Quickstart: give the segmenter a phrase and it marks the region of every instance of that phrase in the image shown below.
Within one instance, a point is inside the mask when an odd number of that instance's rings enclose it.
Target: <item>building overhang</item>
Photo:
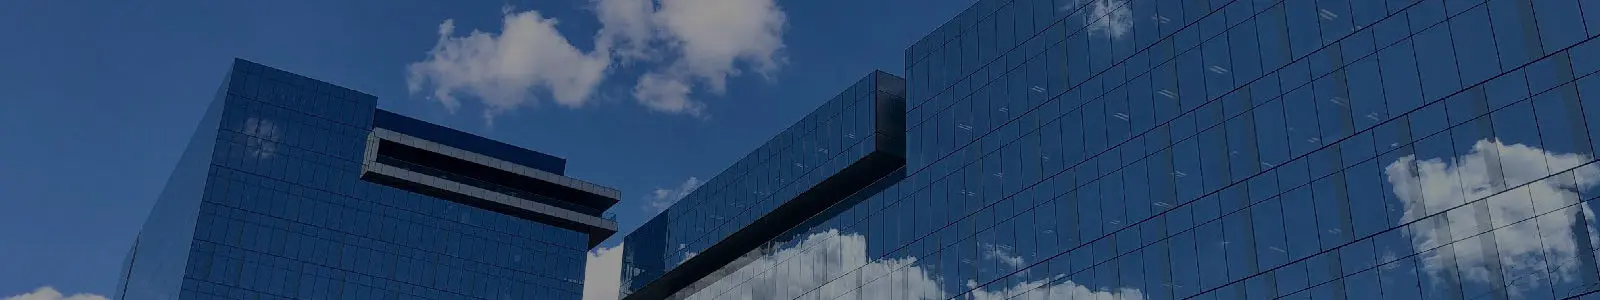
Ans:
[[[714,242],[675,264],[665,261],[665,253],[654,253],[652,258],[640,253],[633,259],[655,261],[634,263],[653,263],[648,275],[635,274],[625,280],[639,280],[624,287],[625,299],[665,299],[677,294],[696,291],[706,282],[718,279],[727,268],[742,266],[741,258],[787,232],[832,211],[846,208],[899,181],[906,165],[906,128],[904,79],[876,70],[857,84],[872,83],[868,100],[856,109],[870,108],[874,119],[870,124],[872,139],[869,151],[859,157],[845,158],[844,167],[807,186],[799,186],[798,193],[777,200],[777,204],[767,211],[750,211],[753,220],[746,224],[738,224],[724,236],[713,236]],[[647,236],[651,238],[627,241],[629,248],[662,248],[666,242],[664,236],[656,233],[637,235],[648,228],[642,227],[629,238]],[[669,215],[663,214],[645,225],[665,224]],[[827,110],[827,104],[818,111]]]
[[[509,215],[589,234],[589,247],[594,247],[617,232],[616,222],[601,215],[605,210],[619,201],[620,192],[613,189],[424,139],[380,127],[374,128],[368,138],[362,169],[362,179]]]

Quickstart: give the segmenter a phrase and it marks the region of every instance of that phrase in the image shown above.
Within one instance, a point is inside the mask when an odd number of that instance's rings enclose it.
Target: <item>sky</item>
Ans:
[[[622,230],[600,249],[610,251],[627,232],[874,68],[902,75],[904,48],[970,4],[972,0],[792,1],[757,0],[343,1],[226,1],[176,0],[164,1],[0,1],[0,32],[9,42],[0,47],[0,136],[12,142],[0,147],[0,297],[85,300],[111,294],[122,259],[233,58],[242,58],[378,96],[379,107],[568,159],[567,175],[622,190],[625,199],[614,208]]]

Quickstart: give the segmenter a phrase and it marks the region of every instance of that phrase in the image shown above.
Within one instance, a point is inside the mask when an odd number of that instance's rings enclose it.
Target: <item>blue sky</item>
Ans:
[[[649,203],[657,196],[670,196],[692,178],[708,178],[873,68],[903,75],[903,49],[969,4],[970,0],[776,1],[779,22],[745,19],[781,29],[773,32],[711,24],[643,25],[644,31],[616,30],[608,40],[638,42],[608,47],[630,51],[595,51],[601,28],[641,28],[602,25],[593,2],[582,0],[485,2],[429,1],[221,1],[175,0],[171,1],[0,1],[0,34],[9,41],[0,54],[0,136],[12,142],[0,148],[0,256],[0,296],[23,294],[48,285],[64,293],[111,294],[121,260],[233,57],[240,57],[379,96],[383,108],[567,158],[568,175],[621,189],[626,199],[614,209],[625,232],[657,212]],[[550,83],[529,85],[531,93],[493,93],[474,88],[473,80],[439,80],[461,74],[407,70],[418,62],[465,63],[461,60],[433,59],[428,53],[441,43],[440,27],[447,19],[455,29],[450,38],[465,37],[473,30],[502,33],[506,15],[521,16],[530,10],[557,21],[554,28],[580,57],[595,59],[601,53],[630,53],[609,56],[600,76],[570,75],[571,71],[503,74],[501,78]],[[559,52],[561,45],[542,38],[505,50],[514,54]],[[655,44],[707,45],[694,55],[662,52]],[[748,33],[757,46],[717,44],[716,37]],[[557,55],[525,66],[557,69],[570,58]],[[430,96],[441,88],[456,92],[455,106]],[[716,76],[726,78],[724,91],[717,93],[711,83]],[[720,6],[754,0],[696,1]],[[573,82],[592,82],[591,89],[570,90]],[[673,31],[667,38],[635,32]],[[408,89],[408,76],[418,83],[416,91]]]

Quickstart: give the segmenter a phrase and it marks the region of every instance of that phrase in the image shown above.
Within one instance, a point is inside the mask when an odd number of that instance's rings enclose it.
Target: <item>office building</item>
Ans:
[[[1600,176],[1595,158],[1600,122],[1600,19],[1600,6],[1590,1],[1326,1],[980,0],[906,50],[903,132],[874,131],[877,140],[905,138],[902,167],[896,171],[849,173],[815,163],[856,165],[861,155],[832,153],[852,132],[817,125],[840,100],[829,103],[626,238],[623,289],[629,299],[1547,299],[1595,297],[1600,285],[1595,249],[1600,241],[1591,204]],[[862,182],[832,182],[852,174]],[[894,119],[876,110],[877,122]]]
[[[619,199],[618,191],[564,176],[566,160],[377,109],[373,96],[243,60],[236,60],[193,136],[128,255],[116,299],[580,299],[587,250],[616,232],[615,221],[603,213]]]
[[[899,179],[905,164],[904,80],[884,72],[873,72],[714,177],[624,238],[622,293],[630,299],[664,298],[687,286],[709,283],[708,279],[721,278],[731,268],[748,264],[755,254],[783,241],[774,238],[832,207],[850,206]]]

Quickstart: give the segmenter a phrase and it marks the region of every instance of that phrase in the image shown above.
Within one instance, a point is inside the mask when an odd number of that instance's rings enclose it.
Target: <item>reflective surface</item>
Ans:
[[[692,299],[1378,299],[1557,299],[1588,294],[1600,287],[1595,248],[1600,242],[1591,205],[1600,176],[1594,157],[1600,114],[1600,49],[1600,2],[1525,0],[1332,1],[983,0],[908,50],[908,178],[867,200],[774,240],[720,273],[726,275],[675,296]]]
[[[128,299],[579,299],[587,239],[584,234],[359,180],[360,164],[376,101],[370,96],[243,61],[236,65],[221,102],[220,125],[200,128],[215,133],[214,154],[200,156],[210,164],[180,164],[177,174],[208,169],[203,194],[196,192],[196,210],[173,213],[158,204],[150,224],[188,221],[193,234],[166,233],[168,226],[147,225],[132,259],[134,271],[127,282],[140,282],[139,265],[177,266],[182,282],[155,284],[137,293],[130,283]],[[179,236],[176,244],[151,251],[140,251],[156,235]],[[187,259],[163,259],[145,253],[187,253]],[[191,162],[195,153],[186,153],[183,161]]]
[[[856,83],[713,178],[637,229],[624,240],[623,295],[629,294],[660,278],[664,272],[680,265],[782,205],[875,153],[886,153],[899,159],[903,154],[903,140],[884,136],[885,124],[883,116],[899,116],[899,111],[882,112],[884,103],[903,103],[904,81],[887,73],[873,72]]]
[[[565,159],[473,135],[468,133],[387,111],[379,110],[374,113],[372,124],[376,127],[388,129],[403,134],[412,135],[421,139],[451,145],[455,148],[460,149],[548,172],[558,175],[563,175],[565,170]]]

